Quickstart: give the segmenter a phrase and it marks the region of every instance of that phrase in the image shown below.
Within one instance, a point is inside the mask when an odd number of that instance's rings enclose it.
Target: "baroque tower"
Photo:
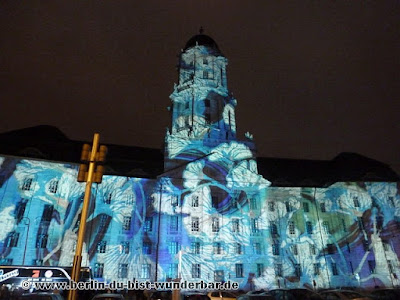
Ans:
[[[167,132],[165,140],[165,160],[164,169],[167,171],[192,160],[198,159],[210,155],[211,149],[223,143],[229,143],[236,140],[236,132],[235,109],[238,102],[228,90],[226,72],[228,61],[223,55],[215,41],[200,30],[200,34],[193,36],[186,44],[179,55],[178,74],[178,82],[174,87],[174,91],[170,96],[172,103],[170,108],[172,112],[172,120],[171,127]],[[249,138],[245,143],[254,153],[255,146]]]

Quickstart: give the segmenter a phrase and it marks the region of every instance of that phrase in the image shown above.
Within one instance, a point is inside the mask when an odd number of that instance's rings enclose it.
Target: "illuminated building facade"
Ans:
[[[190,39],[180,54],[179,65],[179,79],[171,96],[171,125],[165,137],[164,171],[156,178],[144,178],[116,175],[105,175],[101,184],[94,184],[83,254],[83,264],[91,266],[96,278],[107,280],[140,280],[163,281],[178,278],[188,281],[236,281],[244,289],[310,286],[318,288],[351,286],[355,287],[398,286],[400,243],[400,197],[397,182],[368,181],[338,182],[325,186],[277,186],[259,174],[252,135],[247,133],[243,141],[237,138],[235,116],[236,100],[228,90],[226,72],[227,60],[210,37],[200,34]],[[0,156],[0,220],[3,229],[0,234],[1,264],[18,265],[49,265],[70,266],[73,260],[85,184],[76,182],[77,164],[4,156]]]

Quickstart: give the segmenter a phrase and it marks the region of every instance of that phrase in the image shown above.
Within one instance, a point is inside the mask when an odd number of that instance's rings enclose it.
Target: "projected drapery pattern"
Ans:
[[[242,288],[265,288],[315,285],[319,287],[338,286],[392,286],[398,284],[397,277],[399,270],[399,195],[396,183],[337,183],[327,188],[286,188],[268,187],[269,182],[252,171],[251,160],[234,161],[222,159],[215,155],[187,164],[181,172],[181,180],[165,177],[158,181],[105,175],[103,183],[94,188],[84,249],[84,263],[91,266],[98,278],[109,280],[143,279],[164,280],[177,277],[190,281],[234,280],[240,282]],[[3,229],[0,238],[2,264],[27,265],[41,264],[66,266],[72,263],[84,186],[76,182],[76,167],[65,164],[3,157],[1,163],[0,215]],[[235,146],[220,145],[235,157]],[[221,174],[225,174],[225,181],[221,180]]]
[[[97,279],[109,281],[140,280],[163,281],[179,278],[188,281],[237,281],[242,289],[254,289],[284,287],[353,287],[398,286],[399,263],[400,197],[397,184],[381,182],[339,182],[325,188],[271,187],[269,181],[258,174],[253,137],[247,132],[245,140],[238,140],[235,116],[236,100],[228,90],[226,73],[227,61],[211,37],[200,34],[191,38],[179,56],[179,78],[171,97],[171,125],[166,134],[165,141],[164,173],[154,180],[119,176],[104,176],[102,184],[94,184],[83,250],[83,265],[91,266]],[[16,265],[47,265],[70,266],[73,260],[85,184],[76,183],[77,165],[0,156],[0,240],[1,264]]]

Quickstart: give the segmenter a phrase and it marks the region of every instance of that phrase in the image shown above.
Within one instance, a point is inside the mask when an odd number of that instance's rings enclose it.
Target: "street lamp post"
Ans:
[[[90,145],[84,143],[81,158],[84,163],[81,164],[78,175],[78,182],[86,182],[85,193],[84,197],[77,242],[72,271],[71,280],[77,282],[79,281],[81,271],[82,253],[83,244],[86,226],[86,222],[91,194],[91,187],[93,182],[101,184],[104,167],[101,163],[105,162],[105,157],[107,149],[106,146],[100,146],[100,151],[98,152],[100,135],[95,132],[92,147],[90,150]],[[77,294],[76,290],[70,290],[68,297],[68,300],[75,300]]]

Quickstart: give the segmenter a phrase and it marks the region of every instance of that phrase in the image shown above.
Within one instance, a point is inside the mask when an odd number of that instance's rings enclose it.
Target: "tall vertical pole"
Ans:
[[[88,174],[85,191],[82,210],[81,215],[80,224],[78,233],[78,237],[71,276],[71,280],[78,282],[80,277],[81,264],[82,260],[82,251],[85,232],[86,227],[86,223],[89,205],[91,194],[91,188],[93,180],[93,176],[95,168],[96,156],[99,144],[99,133],[94,134],[93,144],[90,156]],[[68,300],[75,300],[77,295],[77,290],[70,290],[68,297]]]

